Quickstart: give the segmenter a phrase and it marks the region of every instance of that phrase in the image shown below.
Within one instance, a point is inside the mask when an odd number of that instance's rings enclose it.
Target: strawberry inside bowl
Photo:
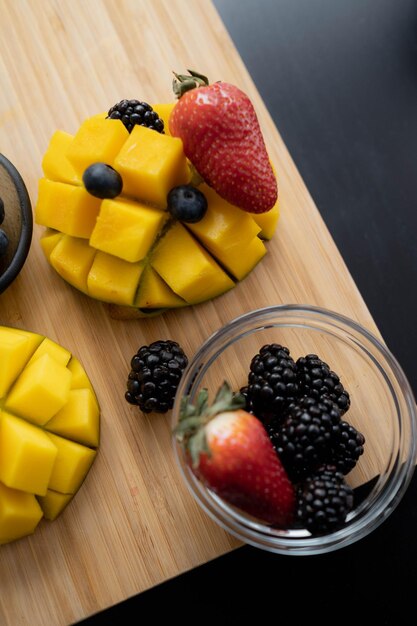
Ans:
[[[412,391],[400,365],[382,341],[355,321],[331,311],[312,306],[286,305],[269,307],[252,311],[231,321],[208,338],[190,361],[181,379],[174,403],[172,419],[174,453],[185,484],[197,502],[216,523],[245,543],[276,553],[300,555],[319,554],[339,549],[365,537],[384,521],[398,505],[413,475],[416,459],[417,413]]]

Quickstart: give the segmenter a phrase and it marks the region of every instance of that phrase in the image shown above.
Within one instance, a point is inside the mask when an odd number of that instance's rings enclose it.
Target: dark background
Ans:
[[[223,20],[389,348],[399,360],[417,396],[417,80],[417,2],[409,0],[213,0]],[[395,512],[370,536],[338,552],[318,556],[298,557],[275,555],[245,546],[84,621],[97,625],[117,622],[137,623],[169,619],[188,624],[249,622],[251,616],[278,624],[330,623],[417,624],[417,475]]]

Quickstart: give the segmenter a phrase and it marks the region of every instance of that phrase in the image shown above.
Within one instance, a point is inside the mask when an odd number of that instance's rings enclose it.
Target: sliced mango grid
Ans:
[[[264,240],[272,238],[279,216],[278,204],[265,215],[248,214],[226,202],[206,185],[200,186],[208,201],[208,210],[204,218],[196,224],[182,224],[172,219],[166,210],[166,196],[173,186],[190,183],[191,172],[180,139],[136,125],[130,135],[120,120],[111,120],[103,113],[84,120],[74,137],[60,129],[53,134],[42,162],[44,177],[40,179],[35,214],[35,222],[46,227],[40,243],[47,259],[62,278],[85,294],[102,301],[138,308],[145,312],[198,303],[226,292],[247,275],[266,253]],[[90,195],[81,184],[84,169],[95,162],[104,162],[116,169],[123,178],[123,193],[115,199],[101,200]],[[175,103],[153,105],[168,129],[168,117]]]
[[[48,338],[28,331],[0,326],[0,545],[33,533],[42,518],[53,520],[60,514],[81,486],[97,454],[100,435],[100,407],[92,385],[80,361],[66,349]]]

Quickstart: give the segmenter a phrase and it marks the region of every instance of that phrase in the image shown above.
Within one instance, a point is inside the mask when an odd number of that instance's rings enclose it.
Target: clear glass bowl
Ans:
[[[250,360],[264,344],[274,342],[288,347],[293,359],[313,352],[324,360],[340,377],[351,398],[351,406],[344,418],[366,437],[365,449],[356,466],[345,478],[355,490],[355,505],[342,529],[325,535],[313,536],[306,530],[294,529],[279,530],[264,524],[229,505],[204,486],[194,475],[186,462],[181,448],[173,435],[174,454],[187,487],[198,503],[215,522],[243,542],[276,553],[295,555],[308,555],[324,553],[339,549],[361,539],[370,533],[388,517],[399,503],[413,475],[416,459],[417,416],[415,399],[405,375],[397,361],[380,339],[354,321],[334,312],[307,305],[283,305],[254,310],[231,321],[208,338],[190,361],[179,386],[172,413],[172,428],[177,424],[182,397],[187,394],[193,404],[200,389],[207,387],[211,401],[224,379],[237,391],[246,384]]]

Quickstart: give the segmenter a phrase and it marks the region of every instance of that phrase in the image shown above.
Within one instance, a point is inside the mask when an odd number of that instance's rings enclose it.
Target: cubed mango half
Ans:
[[[184,153],[182,139],[170,135],[169,120],[177,101],[153,104],[153,109],[164,122],[164,133],[141,125],[134,125],[129,134],[121,120],[110,119],[105,111],[84,120],[74,136],[59,130],[52,137],[44,158],[44,178],[39,181],[39,191],[35,214],[35,222],[46,227],[46,234],[41,240],[41,246],[48,261],[62,278],[86,295],[110,304],[109,316],[123,317],[122,307],[133,308],[136,316],[155,315],[171,308],[200,303],[227,292],[251,272],[267,252],[266,241],[273,237],[279,217],[278,203],[267,213],[257,214],[248,213],[227,202],[202,180]],[[167,197],[172,188],[186,184],[198,186],[207,198],[208,210],[199,223],[179,222],[167,208]],[[93,188],[89,194],[84,186],[82,178],[84,171],[95,163],[105,163],[117,171],[122,180],[122,188],[106,186],[104,173],[102,189]],[[131,318],[132,312],[126,309],[126,319]]]
[[[100,406],[92,384],[80,361],[66,348],[49,338],[39,334],[15,328],[0,327],[0,384],[5,392],[0,404],[0,544],[7,543],[33,533],[43,515],[48,520],[54,520],[72,499],[89,470],[98,450],[100,430]],[[48,413],[52,416],[44,423],[45,417]]]

